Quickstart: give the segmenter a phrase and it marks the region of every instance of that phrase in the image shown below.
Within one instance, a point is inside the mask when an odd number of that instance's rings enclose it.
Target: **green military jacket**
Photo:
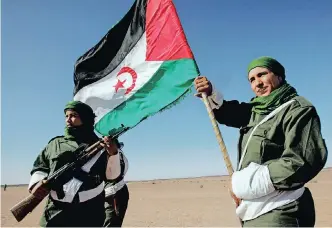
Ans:
[[[238,167],[240,170],[248,166],[251,162],[267,165],[270,173],[270,177],[275,188],[279,190],[285,190],[298,189],[317,175],[320,170],[324,167],[327,159],[327,148],[321,133],[321,129],[320,120],[315,108],[311,103],[301,96],[297,96],[293,102],[284,108],[273,117],[258,127],[254,132],[248,145],[241,167]],[[224,101],[222,106],[218,109],[214,111],[217,121],[222,124],[233,127],[240,128],[240,136],[238,146],[238,163],[242,155],[243,150],[253,129],[266,115],[261,115],[251,112],[251,104],[234,101]]]
[[[41,171],[50,175],[53,173],[73,158],[75,149],[77,149],[79,145],[75,141],[67,139],[63,136],[59,136],[50,140],[47,146],[43,149],[34,162],[31,175],[37,171]],[[84,182],[83,183],[78,191],[78,192],[88,190],[94,188],[106,180],[107,154],[105,151],[92,167],[89,174],[80,172],[74,177]],[[82,224],[80,223],[75,223],[75,212],[71,211],[71,217],[66,218],[66,216],[59,216],[60,213],[68,214],[70,210],[67,209],[73,207],[68,205],[71,203],[64,203],[53,200],[49,196],[44,213],[41,219],[40,225],[45,226],[56,217],[61,218],[64,220],[69,219],[74,223],[64,223],[67,224]],[[51,190],[59,190],[56,188],[62,188],[62,185],[69,181],[73,176],[71,175],[63,178],[58,185]],[[84,210],[84,205],[88,205],[85,203],[80,207],[74,207],[78,215],[76,219],[83,221],[82,216],[79,211],[80,209]],[[100,200],[100,207],[104,208],[104,200]],[[93,203],[89,203],[91,207]],[[62,224],[60,222],[54,224]]]

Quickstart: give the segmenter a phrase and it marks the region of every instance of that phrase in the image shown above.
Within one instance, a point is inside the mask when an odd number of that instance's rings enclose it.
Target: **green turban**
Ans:
[[[88,125],[93,126],[94,124],[95,115],[91,107],[88,105],[82,102],[78,101],[69,101],[65,107],[64,111],[66,112],[67,109],[70,109],[76,111],[79,115],[82,121],[82,123]]]
[[[275,59],[270,57],[264,56],[256,59],[251,62],[248,67],[248,73],[253,69],[257,67],[263,67],[268,69],[274,73],[275,74],[282,77],[284,80],[285,78],[285,70],[283,66]]]

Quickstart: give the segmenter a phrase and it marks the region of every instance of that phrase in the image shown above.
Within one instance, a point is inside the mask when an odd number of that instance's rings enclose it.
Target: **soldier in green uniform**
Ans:
[[[128,169],[128,161],[123,152],[119,149],[119,159],[121,170],[119,170],[119,175],[116,174],[106,182],[105,189],[105,214],[106,216],[103,227],[121,227],[125,216],[128,204],[129,198],[129,193],[127,185],[124,180],[126,174]],[[118,148],[122,148],[123,144],[117,142],[118,144]]]
[[[106,181],[108,176],[112,176],[113,169],[119,168],[110,166],[118,153],[116,143],[112,142],[109,137],[104,137],[104,142],[102,145],[106,148],[99,152],[80,168],[70,175],[64,176],[57,181],[57,185],[53,186],[49,194],[43,214],[40,221],[40,226],[45,227],[98,227],[102,226],[105,218],[104,205],[105,198],[104,189],[104,181]],[[72,152],[83,143],[90,145],[98,141],[98,137],[94,132],[94,120],[95,116],[92,109],[87,105],[78,101],[72,101],[67,104],[64,109],[66,122],[64,136],[59,136],[51,139],[47,145],[41,152],[36,159],[33,165],[29,187],[30,191],[38,182],[50,175],[74,158],[75,154]],[[35,193],[38,195],[45,195],[45,189],[41,188]]]
[[[236,213],[243,222],[243,226],[248,227],[253,226],[276,227],[284,226],[301,227],[312,227],[315,223],[315,211],[314,202],[310,190],[304,185],[314,178],[323,168],[327,159],[327,148],[321,133],[321,126],[320,119],[314,106],[303,97],[298,95],[296,89],[286,82],[285,68],[276,60],[270,57],[261,57],[249,63],[248,72],[248,80],[251,87],[256,96],[247,103],[241,103],[235,100],[227,101],[223,99],[222,94],[218,93],[206,77],[197,77],[194,82],[199,97],[202,92],[207,93],[209,102],[213,109],[217,120],[220,124],[241,129],[238,147],[238,166],[231,178],[230,192],[237,206]]]

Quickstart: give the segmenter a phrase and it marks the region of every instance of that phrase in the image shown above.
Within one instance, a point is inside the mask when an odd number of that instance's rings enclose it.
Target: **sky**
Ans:
[[[73,73],[75,61],[102,38],[106,32],[124,16],[132,4],[133,0],[61,0],[55,1],[33,0],[1,0],[1,184],[25,184],[29,182],[31,168],[34,160],[50,139],[63,134],[64,128],[64,118],[63,109],[66,103],[72,99],[73,89]],[[273,1],[255,0],[249,1],[241,0],[227,1],[173,0],[190,46],[194,54],[201,73],[211,80],[215,88],[222,92],[226,100],[249,101],[254,95],[249,86],[246,69],[249,62],[258,56],[273,56],[286,67],[286,80],[297,89],[298,93],[314,104],[321,119],[322,134],[330,151],[332,147],[332,123],[330,119],[332,110],[332,75],[331,71],[332,51],[332,1],[328,0],[287,0]],[[125,145],[123,149],[129,161],[129,169],[126,177],[127,181],[219,175],[228,175],[209,117],[203,102],[191,93],[178,105],[170,109],[152,116],[120,137]],[[235,168],[237,152],[238,129],[218,125]],[[330,155],[326,167],[332,166],[332,159]]]

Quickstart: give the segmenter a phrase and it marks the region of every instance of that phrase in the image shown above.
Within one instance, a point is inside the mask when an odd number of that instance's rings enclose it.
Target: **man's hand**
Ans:
[[[30,192],[37,198],[42,199],[46,197],[49,193],[49,191],[45,186],[43,183],[43,180],[42,180],[38,182]]]
[[[229,190],[231,196],[236,206],[236,208],[239,206],[242,200],[236,197],[236,196],[233,192],[232,190]]]
[[[208,97],[209,96],[210,96],[212,92],[212,86],[209,80],[204,76],[199,76],[195,78],[194,83],[196,91],[199,92],[194,96],[201,97],[201,93],[206,93]]]
[[[239,206],[242,200],[238,198],[237,197],[234,193],[233,190],[232,185],[232,181],[230,181],[230,182],[229,186],[230,184],[229,191],[231,196],[236,206],[236,208]]]
[[[111,137],[105,136],[103,139],[104,143],[101,143],[102,147],[103,145],[105,149],[110,156],[115,155],[118,153],[118,149],[117,145],[113,140],[112,142]]]

